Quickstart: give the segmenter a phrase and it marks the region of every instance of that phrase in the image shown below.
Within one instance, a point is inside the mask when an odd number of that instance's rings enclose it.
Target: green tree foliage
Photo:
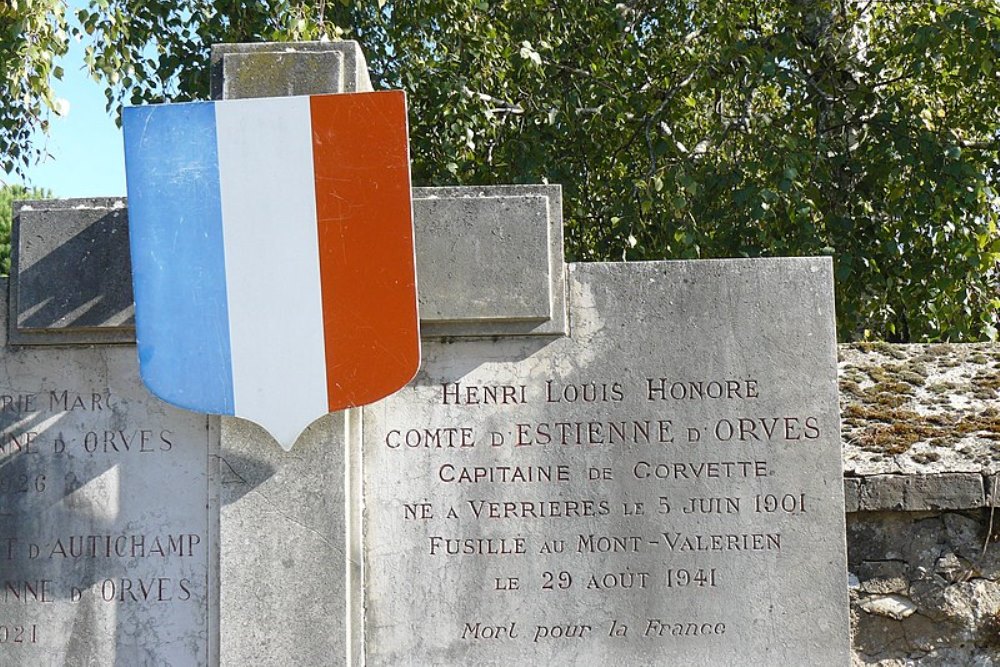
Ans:
[[[591,0],[358,0],[249,3],[160,0],[95,0],[75,17],[92,72],[108,84],[108,105],[206,96],[208,44],[215,42],[351,37],[362,42],[377,86],[403,88],[409,93],[414,177],[419,184],[553,182],[564,186],[567,252],[575,260],[599,260],[826,254],[835,258],[840,336],[845,339],[867,336],[899,341],[995,338],[1000,298],[997,176],[1000,159],[1000,0],[785,0],[781,2],[642,0],[616,3]]]
[[[51,193],[45,190],[36,188],[30,189],[17,185],[0,186],[0,275],[8,275],[10,270],[11,252],[11,244],[10,244],[13,202],[18,200],[33,199],[45,199],[51,197]]]
[[[64,18],[64,2],[60,0],[3,0],[0,4],[0,167],[6,173],[17,172],[40,156],[40,149],[29,142],[36,127],[46,131],[50,112],[60,111],[51,86],[52,78],[61,78],[62,70],[54,64],[55,59],[66,52],[68,44]]]
[[[565,185],[568,253],[576,259],[638,259],[823,254],[835,255],[840,337],[876,336],[895,340],[971,339],[996,335],[998,305],[997,175],[1000,119],[1000,8],[996,2],[677,2],[452,2],[441,0],[393,4],[391,12],[336,20],[360,27],[381,83],[410,90],[416,177],[422,181],[472,183],[547,180]]]
[[[73,3],[86,6],[67,15],[67,0],[0,0],[0,166],[5,172],[23,175],[25,168],[40,157],[41,149],[30,142],[35,129],[46,130],[52,113],[60,113],[60,103],[53,93],[52,81],[63,77],[63,70],[54,62],[67,52],[70,38],[84,42],[86,67],[95,80],[106,84],[107,110],[118,112],[124,103],[182,101],[207,97],[209,82],[208,59],[210,44],[223,42],[318,39],[322,34],[335,38],[341,32],[321,19],[308,3],[274,0],[263,2],[243,2],[192,0],[93,0]]]

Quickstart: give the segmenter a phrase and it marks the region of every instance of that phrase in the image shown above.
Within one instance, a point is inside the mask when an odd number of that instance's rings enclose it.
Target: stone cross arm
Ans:
[[[512,335],[565,335],[566,328],[560,187],[548,185],[517,186],[414,188],[413,197],[421,326],[424,337],[458,337]],[[135,341],[126,200],[105,198],[22,202],[15,211],[12,257],[9,341],[17,345],[129,343]],[[276,220],[275,240],[282,234]]]

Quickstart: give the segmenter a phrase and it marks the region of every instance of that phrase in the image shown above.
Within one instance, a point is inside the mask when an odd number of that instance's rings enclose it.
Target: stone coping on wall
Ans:
[[[996,490],[1000,476],[987,476],[974,473],[937,473],[933,474],[887,474],[845,478],[845,504],[847,512],[871,511],[925,511],[973,509],[1000,505]]]
[[[923,511],[969,509],[1000,506],[1000,344],[934,344],[896,345],[884,343],[858,343],[839,346],[839,374],[845,478],[846,511]]]

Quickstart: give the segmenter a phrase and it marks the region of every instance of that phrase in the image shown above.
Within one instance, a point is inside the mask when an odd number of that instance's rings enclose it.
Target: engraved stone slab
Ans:
[[[570,265],[568,287],[573,337],[427,342],[422,371],[407,389],[364,410],[366,650],[368,664],[500,664],[843,665],[849,664],[843,481],[841,469],[831,266],[826,258]]]
[[[0,665],[55,665],[208,664],[216,660],[210,606],[214,593],[210,476],[217,422],[204,416],[178,410],[154,399],[140,383],[134,348],[121,346],[59,348],[49,347],[3,348],[0,370]],[[7,281],[0,281],[0,292],[6,295]]]
[[[567,330],[560,186],[550,185],[474,187],[414,188],[413,199],[421,332],[424,338],[517,335],[565,335]]]
[[[62,344],[131,342],[134,338],[134,310],[129,262],[129,240],[124,199],[69,199],[21,203],[15,211],[13,250],[13,284],[10,319],[14,325],[10,333],[10,342],[16,344]]]

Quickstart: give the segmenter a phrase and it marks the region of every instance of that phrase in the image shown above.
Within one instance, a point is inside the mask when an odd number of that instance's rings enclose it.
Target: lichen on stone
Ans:
[[[842,427],[846,466],[849,474],[964,472],[1000,473],[1000,346],[993,344],[894,345],[876,342],[845,345],[839,350]]]

